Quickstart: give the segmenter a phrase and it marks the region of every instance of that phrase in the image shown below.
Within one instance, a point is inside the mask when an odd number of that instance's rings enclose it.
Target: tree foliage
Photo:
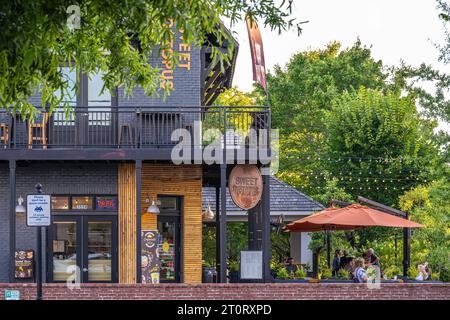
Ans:
[[[317,194],[317,188],[324,187],[326,183],[325,179],[316,179],[317,172],[322,172],[321,161],[317,161],[318,157],[322,156],[324,149],[325,113],[331,109],[332,101],[343,92],[351,92],[363,86],[367,88],[385,88],[385,80],[388,75],[381,62],[372,58],[370,48],[363,46],[359,40],[351,47],[342,50],[339,42],[331,42],[326,48],[322,49],[301,52],[294,55],[285,67],[276,66],[273,74],[268,74],[268,84],[270,100],[272,111],[272,127],[280,130],[280,178],[311,195]]]
[[[205,1],[201,0],[181,1],[172,0],[156,1],[143,1],[139,0],[121,1],[92,0],[84,1],[58,0],[54,1],[38,0],[0,1],[0,108],[19,110],[25,115],[33,114],[37,110],[26,100],[38,90],[42,91],[42,104],[54,107],[60,103],[61,97],[56,96],[55,91],[64,92],[68,87],[68,81],[62,77],[60,67],[64,65],[80,67],[87,75],[103,71],[106,90],[122,86],[128,95],[137,86],[141,86],[147,94],[158,94],[161,80],[158,67],[150,65],[148,58],[152,51],[167,47],[173,38],[172,29],[181,30],[183,41],[194,46],[207,45],[213,47],[213,57],[226,64],[233,46],[232,34],[227,31],[221,22],[222,18],[229,20],[232,25],[247,17],[280,32],[290,28],[301,29],[294,19],[289,18],[291,11],[291,0],[285,2],[280,6],[273,1],[253,1],[223,0]],[[79,6],[81,22],[79,28],[69,27],[68,21],[77,22],[73,18],[76,11],[67,8],[75,4]],[[223,53],[215,47],[228,44],[229,53]],[[216,43],[209,43],[209,35],[212,35]],[[175,53],[171,59],[176,63]]]
[[[430,179],[428,168],[437,155],[437,149],[431,138],[434,124],[421,119],[416,109],[414,101],[408,97],[401,97],[399,93],[389,91],[385,93],[378,90],[369,90],[362,87],[358,92],[350,93],[345,93],[334,100],[332,110],[326,114],[326,157],[338,160],[325,162],[327,171],[333,175],[342,177],[338,184],[355,197],[363,192],[366,197],[390,206],[396,206],[399,195],[426,178]],[[339,157],[349,160],[339,161]],[[369,159],[364,161],[360,158]]]
[[[412,220],[425,224],[426,228],[415,230],[412,238],[413,242],[412,244],[413,248],[412,260],[413,266],[428,260],[434,272],[442,273],[450,271],[450,181],[447,176],[428,185],[419,186],[407,192],[400,197],[400,207],[404,210],[410,212]]]

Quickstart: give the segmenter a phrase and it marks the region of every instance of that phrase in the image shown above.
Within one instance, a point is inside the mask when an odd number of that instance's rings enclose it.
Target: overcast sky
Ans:
[[[294,0],[293,16],[300,21],[309,20],[309,23],[303,25],[303,32],[299,37],[294,30],[280,35],[267,29],[261,28],[267,69],[272,70],[274,65],[278,64],[284,66],[294,53],[309,49],[323,48],[328,42],[336,40],[341,42],[344,47],[351,46],[359,36],[363,44],[372,46],[372,52],[374,57],[389,65],[398,65],[402,58],[407,64],[418,65],[422,62],[429,63],[442,70],[450,71],[449,66],[444,66],[438,62],[438,52],[433,43],[442,43],[444,36],[443,28],[438,16],[435,0]],[[245,23],[241,23],[231,29],[236,32],[240,47],[234,79],[234,85],[245,91],[250,91],[252,87],[252,76],[250,52]]]

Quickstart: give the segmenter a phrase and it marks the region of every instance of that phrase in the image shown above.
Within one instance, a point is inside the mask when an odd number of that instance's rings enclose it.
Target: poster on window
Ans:
[[[160,269],[160,264],[158,252],[158,239],[159,235],[157,230],[145,230],[141,232],[141,265],[142,283],[159,283]]]
[[[33,278],[34,253],[34,251],[32,250],[18,250],[20,251],[15,251],[15,278],[18,279],[29,279]]]

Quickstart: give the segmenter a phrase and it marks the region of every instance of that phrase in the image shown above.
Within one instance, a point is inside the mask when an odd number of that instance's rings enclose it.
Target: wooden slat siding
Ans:
[[[183,197],[183,215],[182,219],[183,227],[183,275],[185,283],[201,283],[202,271],[202,219],[201,212],[202,208],[201,204],[202,198],[202,170],[200,165],[182,165],[158,164],[144,164],[142,168],[142,192],[141,197],[143,214],[142,219],[142,230],[153,230],[157,229],[157,220],[155,215],[146,213],[149,204],[145,203],[145,200],[148,196],[151,202],[154,196],[156,200],[158,195],[170,195]]]
[[[119,206],[118,217],[119,246],[118,255],[119,265],[118,269],[119,273],[119,283],[136,283],[136,186],[135,163],[124,163],[119,165],[118,172],[118,202]]]

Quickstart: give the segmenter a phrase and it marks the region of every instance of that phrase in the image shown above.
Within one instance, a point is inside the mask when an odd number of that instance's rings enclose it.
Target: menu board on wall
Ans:
[[[141,233],[141,252],[142,283],[159,283],[160,263],[158,253],[158,239],[159,235],[157,230],[143,230]]]
[[[33,278],[34,253],[34,251],[32,250],[21,250],[19,251],[15,251],[15,278],[18,279],[29,279]]]
[[[262,251],[240,251],[240,259],[241,263],[240,268],[240,279],[262,279],[263,275],[263,264]]]

